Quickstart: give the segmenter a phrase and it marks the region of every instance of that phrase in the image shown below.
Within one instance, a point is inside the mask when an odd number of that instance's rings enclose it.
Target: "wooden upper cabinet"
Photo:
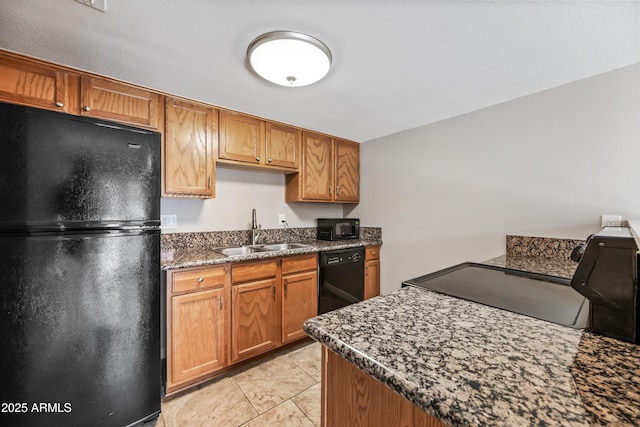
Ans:
[[[158,128],[159,95],[151,91],[111,80],[90,76],[81,76],[81,104],[80,115],[106,119],[154,129]]]
[[[335,144],[336,167],[335,168],[335,200],[341,202],[359,202],[359,182],[360,172],[359,168],[360,150],[360,144],[354,142],[336,139]]]
[[[214,149],[217,138],[217,123],[218,111],[206,105],[167,98],[165,114],[164,153],[164,193],[168,195],[178,195],[210,198],[215,196],[215,158]]]
[[[15,58],[9,54],[2,52],[0,56],[0,100],[12,103],[65,112],[69,112],[70,102],[68,80],[68,73],[61,69],[34,61]]]
[[[355,142],[337,139],[335,140],[329,136],[303,131],[302,135],[301,164],[299,173],[286,176],[286,202],[302,201],[325,202],[359,203],[360,145]]]
[[[301,172],[302,178],[302,199],[324,201],[331,201],[333,197],[333,141],[330,137],[309,132],[303,132],[302,156],[303,156]]]
[[[296,169],[298,166],[300,130],[293,127],[271,122],[266,122],[265,160],[265,166],[277,166]]]
[[[219,147],[218,154],[219,159],[230,160],[252,164],[260,164],[262,159],[261,156],[264,151],[265,129],[265,122],[255,118],[232,112],[222,110],[220,113]]]

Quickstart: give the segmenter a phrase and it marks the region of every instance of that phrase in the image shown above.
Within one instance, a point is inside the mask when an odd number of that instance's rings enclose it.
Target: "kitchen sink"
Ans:
[[[242,246],[238,247],[231,247],[217,248],[213,250],[223,255],[230,256],[238,256],[256,253],[265,251],[269,251],[261,248],[263,246]]]
[[[293,249],[297,249],[311,247],[311,245],[299,243],[277,243],[275,244],[266,244],[261,246],[264,250],[275,251],[279,251]]]
[[[264,252],[281,251],[293,249],[297,249],[311,247],[311,245],[299,243],[276,243],[272,244],[268,244],[254,245],[231,247],[214,248],[213,250],[223,255],[232,257]]]

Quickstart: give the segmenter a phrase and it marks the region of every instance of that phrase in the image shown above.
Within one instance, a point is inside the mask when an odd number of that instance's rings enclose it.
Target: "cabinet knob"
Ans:
[[[89,106],[84,106],[83,109],[86,113],[87,112],[91,111],[91,107]]]
[[[260,157],[258,157],[260,156],[256,157],[256,161],[260,162],[258,161],[260,161]]]
[[[273,161],[271,160],[273,159],[269,158],[266,160],[270,163]]]
[[[336,195],[339,195],[340,193],[340,188],[337,184],[336,186]]]
[[[332,187],[330,184],[329,189],[329,195],[332,195]]]
[[[220,310],[224,309],[223,308],[223,298],[221,295],[220,300]]]
[[[208,176],[208,188],[211,188],[212,184],[212,177],[210,176]]]
[[[64,107],[64,104],[62,102],[58,101],[56,103],[55,101],[55,105],[58,107],[62,107],[60,108]]]
[[[198,282],[202,283],[204,280],[204,278],[203,277],[199,277],[198,280]]]
[[[284,293],[285,297],[287,294],[288,282],[289,281],[285,279],[284,282]]]

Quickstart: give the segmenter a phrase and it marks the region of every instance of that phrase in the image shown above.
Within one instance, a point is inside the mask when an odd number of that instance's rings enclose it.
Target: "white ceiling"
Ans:
[[[1,0],[0,5],[0,47],[213,104],[362,142],[464,113],[617,68],[640,61],[640,1],[620,1],[315,1],[107,0],[106,14],[71,0]],[[296,30],[319,38],[331,49],[334,61],[328,77],[315,85],[298,88],[285,88],[266,83],[249,72],[245,64],[246,47],[257,35],[274,30]]]

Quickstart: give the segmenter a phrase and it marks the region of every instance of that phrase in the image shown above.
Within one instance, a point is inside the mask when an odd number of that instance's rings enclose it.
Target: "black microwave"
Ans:
[[[360,223],[359,219],[349,218],[335,219],[317,218],[317,238],[320,240],[328,240],[330,241],[337,240],[358,239],[360,235]]]

